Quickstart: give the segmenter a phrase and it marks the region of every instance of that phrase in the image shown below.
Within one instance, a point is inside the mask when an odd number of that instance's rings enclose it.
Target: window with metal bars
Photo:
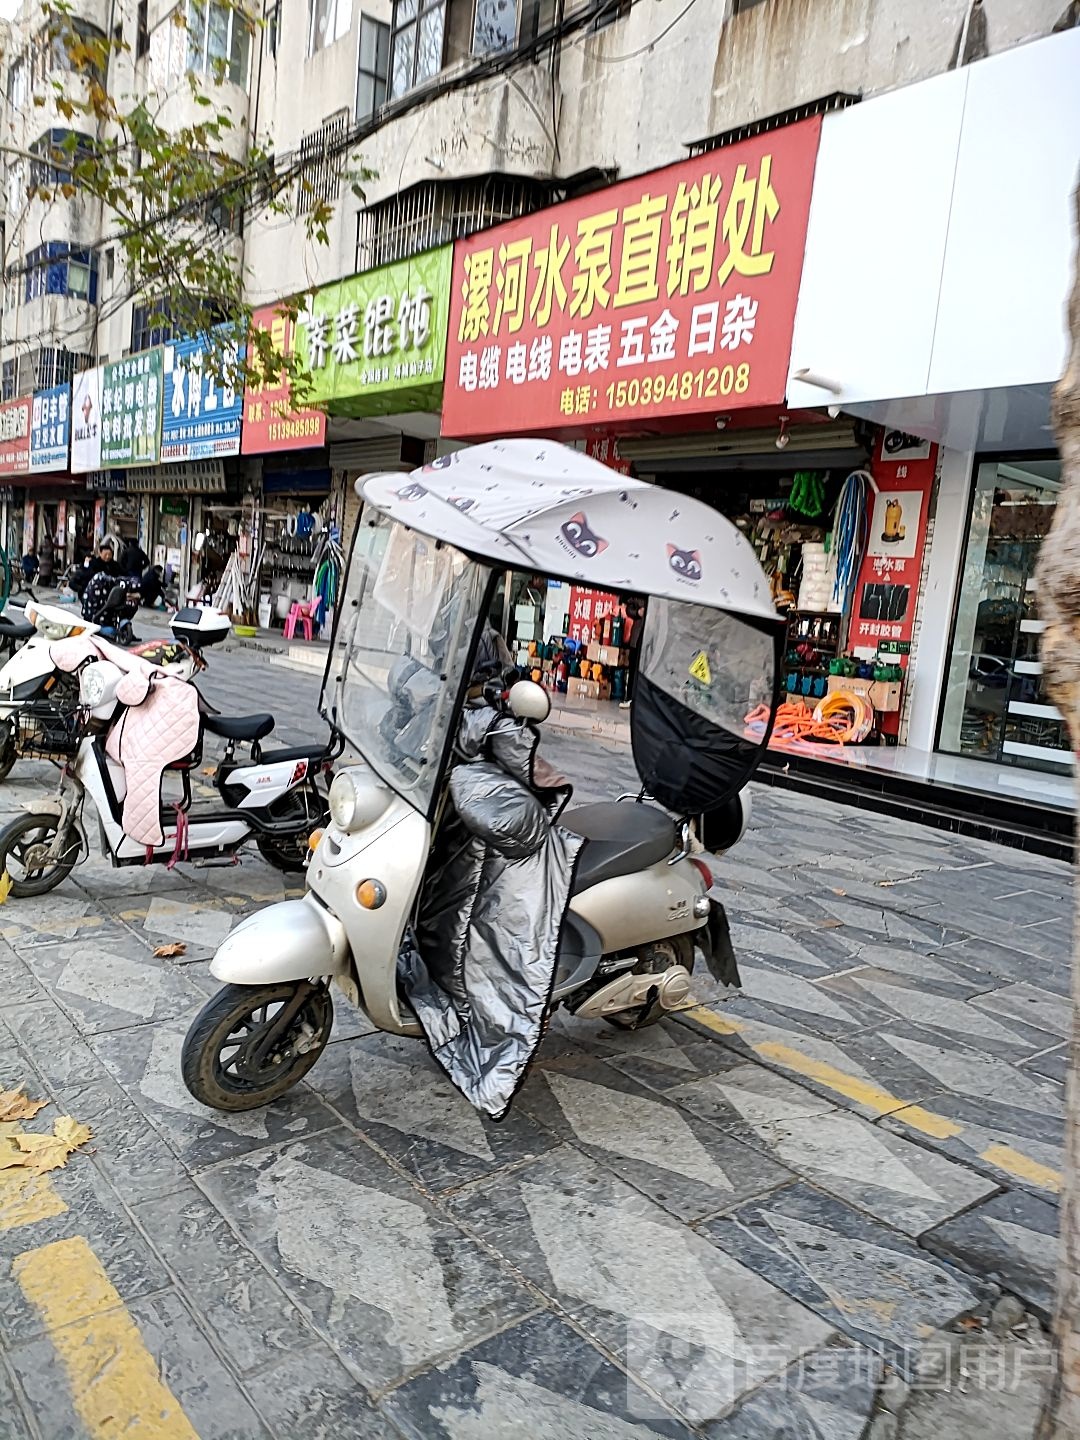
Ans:
[[[331,203],[339,198],[345,159],[345,142],[349,128],[349,116],[347,110],[340,110],[318,129],[303,137],[299,149],[300,167],[296,182],[296,207],[299,212],[309,211],[319,202]]]
[[[356,271],[364,271],[461,238],[543,207],[550,199],[550,187],[530,179],[493,175],[469,180],[424,182],[358,213]]]
[[[95,361],[91,354],[71,352],[59,347],[43,347],[37,350],[24,351],[3,363],[3,399],[9,399],[71,382],[74,374],[91,367]]]

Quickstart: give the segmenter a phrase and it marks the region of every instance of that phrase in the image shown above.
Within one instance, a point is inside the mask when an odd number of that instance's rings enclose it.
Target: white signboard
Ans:
[[[85,473],[100,469],[101,455],[100,395],[102,373],[101,366],[74,375],[72,385],[71,439],[71,473]]]

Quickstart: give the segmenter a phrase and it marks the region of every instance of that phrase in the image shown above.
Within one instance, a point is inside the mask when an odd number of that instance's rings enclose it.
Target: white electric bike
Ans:
[[[495,1116],[508,1106],[554,1007],[628,1028],[652,1023],[687,1004],[697,954],[723,983],[738,983],[726,920],[695,833],[696,816],[708,812],[715,851],[737,843],[749,817],[747,785],[769,738],[747,729],[746,715],[763,704],[776,711],[786,628],[752,549],[734,525],[699,502],[632,480],[558,444],[512,440],[459,451],[411,475],[369,476],[357,484],[363,501],[323,689],[322,713],[365,761],[339,772],[330,790],[330,819],[308,864],[306,897],[274,905],[239,924],[215,954],[210,971],[223,987],[191,1025],[182,1056],[183,1079],[193,1097],[220,1110],[245,1110],[279,1097],[311,1068],[330,1036],[332,983],[382,1031],[426,1038],[434,1056],[475,1104]],[[562,810],[567,793],[542,778],[534,753],[549,694],[530,680],[478,697],[473,665],[500,573],[516,563],[522,570],[650,596],[632,712],[634,759],[643,784],[639,796]]]
[[[123,708],[115,694],[125,672],[107,658],[85,663],[78,672],[80,703],[78,723],[49,737],[50,756],[62,769],[56,797],[34,801],[25,813],[0,830],[0,868],[8,872],[14,897],[43,894],[59,885],[90,849],[82,817],[87,796],[96,810],[101,850],[115,866],[221,859],[232,855],[250,839],[267,861],[283,872],[301,872],[307,859],[309,834],[327,815],[327,791],[338,742],[262,751],[261,744],[275,728],[272,714],[227,717],[214,713],[202,702],[199,740],[193,752],[164,769],[161,796],[162,842],[150,848],[125,833],[121,819],[127,783],[122,765],[106,751],[107,734]],[[216,801],[195,802],[190,778],[202,767],[203,737],[208,734],[225,740],[224,752],[213,771]],[[174,634],[200,622],[200,613],[194,606],[174,619]],[[237,758],[237,745],[250,746],[248,757]]]

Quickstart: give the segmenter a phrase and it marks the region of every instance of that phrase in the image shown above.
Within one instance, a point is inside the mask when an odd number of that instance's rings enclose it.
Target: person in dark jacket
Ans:
[[[163,567],[155,565],[149,567],[143,572],[140,583],[141,596],[143,605],[151,608],[157,605],[164,593]]]
[[[150,564],[149,558],[138,543],[136,539],[132,537],[125,542],[119,561],[120,573],[123,577],[132,576],[141,576]]]

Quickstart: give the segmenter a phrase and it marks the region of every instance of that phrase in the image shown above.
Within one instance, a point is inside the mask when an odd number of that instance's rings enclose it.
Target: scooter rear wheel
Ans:
[[[185,1037],[181,1058],[181,1072],[187,1090],[202,1104],[223,1111],[242,1111],[265,1105],[284,1094],[314,1066],[329,1038],[333,1009],[328,987],[322,982],[290,981],[268,986],[227,985],[202,1008]],[[295,1015],[267,1053],[260,1056],[256,1050],[301,986],[307,991]]]
[[[58,831],[59,818],[55,813],[27,813],[10,822],[0,833],[0,872],[6,871],[11,879],[10,894],[20,898],[42,895],[58,886],[71,872],[80,855],[82,842],[78,831],[69,829],[59,859],[49,859],[48,855]]]

